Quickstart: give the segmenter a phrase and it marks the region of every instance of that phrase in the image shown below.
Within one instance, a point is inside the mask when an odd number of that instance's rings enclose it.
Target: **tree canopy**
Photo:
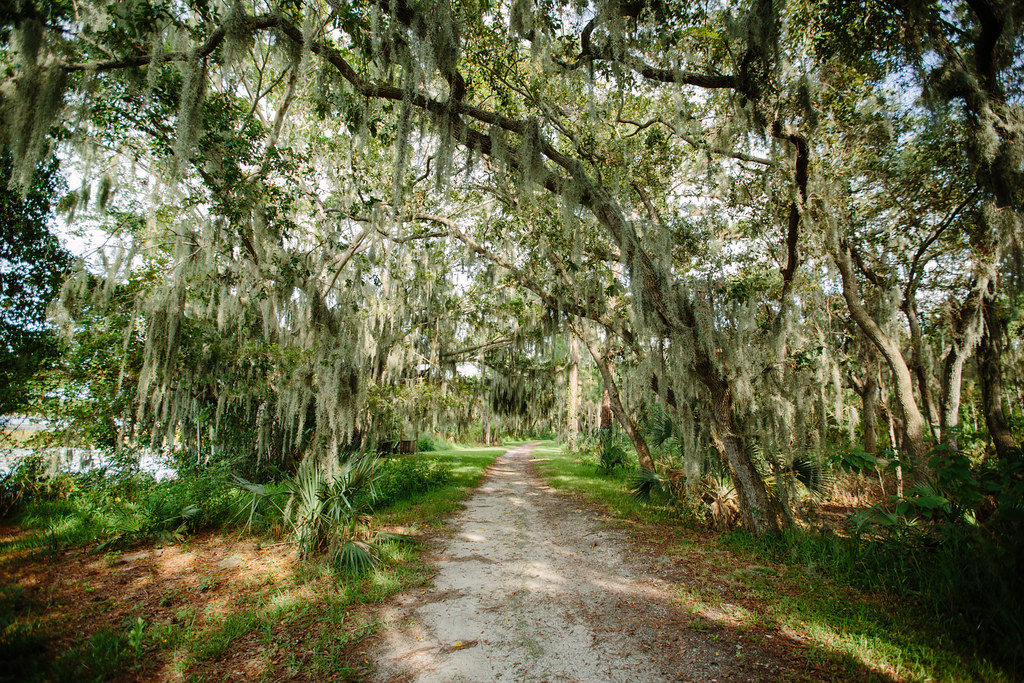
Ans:
[[[53,359],[57,351],[56,340],[46,321],[46,307],[59,292],[65,273],[70,267],[71,257],[51,231],[49,223],[52,216],[53,200],[61,183],[56,164],[51,162],[37,170],[26,193],[9,187],[12,165],[9,155],[0,158],[0,290],[0,412],[4,414],[24,408],[30,393],[27,386],[40,369]]]
[[[984,439],[1005,463],[1020,459],[1006,385],[1019,394],[1018,315],[1023,152],[1020,3],[981,0],[947,3],[894,0],[771,2],[491,2],[435,0],[352,3],[329,1],[43,2],[16,0],[0,16],[4,80],[0,86],[0,139],[14,160],[11,187],[27,187],[38,162],[58,153],[81,181],[64,208],[106,226],[121,247],[108,253],[102,278],[84,269],[68,281],[53,313],[71,331],[86,310],[120,306],[125,350],[134,333],[144,340],[139,363],[114,362],[117,386],[132,385],[133,401],[116,420],[118,439],[185,440],[199,452],[233,449],[261,458],[295,459],[311,449],[330,455],[404,420],[414,427],[440,419],[468,424],[481,413],[567,428],[568,334],[590,351],[609,392],[609,406],[649,467],[638,417],[656,403],[678,419],[681,450],[692,461],[715,457],[732,472],[745,528],[767,534],[793,514],[786,495],[798,459],[859,439],[875,452],[880,411],[912,479],[932,473],[931,440],[960,452],[963,414],[976,406],[984,414]]]

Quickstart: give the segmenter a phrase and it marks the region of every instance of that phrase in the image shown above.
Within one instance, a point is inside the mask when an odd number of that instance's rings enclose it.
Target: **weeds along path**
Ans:
[[[510,450],[495,463],[484,482],[452,524],[453,535],[440,543],[434,559],[438,572],[432,589],[399,596],[385,617],[391,626],[377,636],[365,655],[373,664],[374,680],[383,682],[542,681],[779,680],[779,670],[758,664],[759,656],[690,629],[691,615],[672,604],[672,588],[633,563],[629,542],[586,508],[547,489],[532,472],[530,445]]]

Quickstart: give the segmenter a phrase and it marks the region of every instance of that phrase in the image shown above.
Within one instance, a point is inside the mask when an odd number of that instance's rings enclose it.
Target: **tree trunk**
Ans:
[[[575,450],[578,444],[580,403],[579,372],[579,363],[580,359],[578,341],[575,335],[570,333],[569,338],[568,398],[566,426],[567,444],[569,451]]]
[[[931,388],[930,374],[925,361],[925,354],[919,315],[912,288],[906,295],[910,297],[904,302],[903,310],[907,319],[910,332],[912,353],[910,366],[916,378],[921,399],[928,417],[928,428],[933,437],[939,437],[934,428],[940,423],[940,412],[934,400]]]
[[[984,323],[984,334],[980,342],[977,357],[979,379],[984,415],[991,439],[1000,459],[1012,459],[1020,456],[1020,452],[1008,424],[1003,408],[1002,369],[1002,350],[1005,321],[1001,319],[992,301],[985,297],[982,303],[982,311]]]
[[[958,436],[959,426],[959,413],[961,402],[962,378],[963,367],[970,351],[962,345],[954,342],[944,362],[943,383],[942,438],[944,444],[953,452],[959,450]]]
[[[879,390],[878,371],[873,362],[869,367],[865,378],[861,395],[862,401],[862,419],[863,447],[865,452],[873,455],[877,455],[877,433]]]
[[[927,449],[924,438],[925,422],[914,397],[914,381],[908,366],[897,343],[886,335],[861,302],[853,270],[849,244],[842,237],[836,247],[834,257],[841,274],[843,294],[852,318],[868,338],[878,349],[893,375],[893,391],[903,424],[902,447],[908,454],[912,464],[919,474],[927,474]]]
[[[871,355],[864,363],[865,371],[863,381],[851,372],[848,376],[850,383],[856,393],[860,396],[862,403],[861,415],[863,447],[865,452],[873,455],[877,455],[877,443],[878,439],[877,428],[880,400],[880,385],[879,370],[876,359]]]
[[[600,416],[599,429],[606,430],[611,429],[613,422],[613,413],[611,397],[607,379],[604,378],[604,373],[602,372],[603,383],[602,398],[600,409]]]
[[[888,407],[882,400],[879,404],[884,418],[887,424],[891,447],[894,452],[897,448],[897,443],[895,419]],[[897,496],[902,498],[904,489],[903,471],[901,466],[897,463],[895,473],[897,485]]]
[[[961,398],[963,366],[977,344],[983,332],[981,301],[990,281],[989,277],[981,275],[968,295],[955,312],[952,334],[952,342],[943,364],[942,440],[951,451],[958,451],[958,433]]]
[[[590,333],[589,324],[585,319],[580,319],[581,338],[597,364],[603,380],[605,389],[603,400],[607,400],[609,409],[609,419],[607,428],[611,429],[611,421],[610,416],[613,412],[630,439],[637,453],[641,468],[654,471],[655,465],[648,446],[638,428],[624,408],[612,372],[612,367],[603,354],[599,350]],[[604,406],[602,404],[602,429],[606,428]]]
[[[735,487],[738,495],[743,526],[755,536],[778,532],[778,523],[767,495],[763,480],[746,453],[743,442],[736,429],[731,392],[723,382],[716,390],[712,390],[712,410],[715,429],[712,435],[713,444],[719,454],[729,465],[733,475]]]
[[[485,404],[482,411],[482,430],[481,435],[485,445],[491,445],[492,443],[491,433],[490,414],[489,406]]]
[[[712,444],[731,469],[739,501],[743,526],[756,537],[778,532],[778,523],[766,491],[763,480],[750,458],[736,423],[732,392],[727,380],[715,365],[700,342],[695,337],[691,343],[694,350],[694,369],[699,380],[708,389],[714,430],[712,434]],[[692,304],[684,301],[682,308],[685,322],[689,325],[689,333],[696,337],[696,320]]]

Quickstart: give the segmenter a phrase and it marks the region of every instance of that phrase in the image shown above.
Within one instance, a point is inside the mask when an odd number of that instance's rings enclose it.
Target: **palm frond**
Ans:
[[[864,531],[866,527],[874,526],[886,528],[892,528],[900,525],[900,517],[894,512],[886,510],[880,506],[876,505],[869,509],[856,511],[849,518],[858,532]]]
[[[362,541],[348,540],[340,546],[335,557],[335,564],[340,570],[357,574],[363,573],[373,568],[379,561],[375,548],[370,544]]]
[[[798,456],[792,460],[791,472],[795,479],[805,486],[810,493],[816,496],[820,496],[824,494],[834,481],[834,474],[829,470],[823,467],[821,463],[809,456]]]
[[[670,438],[674,437],[676,434],[675,422],[660,404],[655,404],[651,408],[644,421],[644,430],[649,441],[652,446],[657,447],[661,446]]]
[[[632,495],[641,502],[648,503],[655,501],[667,502],[673,499],[673,490],[671,481],[654,471],[645,469],[641,469],[631,476],[629,485]]]

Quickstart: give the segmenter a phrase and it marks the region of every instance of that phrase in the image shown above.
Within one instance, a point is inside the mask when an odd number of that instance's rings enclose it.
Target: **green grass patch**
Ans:
[[[14,539],[0,544],[0,556],[17,551],[34,550],[41,554],[54,554],[68,548],[97,543],[103,545],[100,549],[121,547],[144,541],[173,542],[199,530],[222,528],[237,519],[236,513],[245,501],[242,493],[230,485],[223,473],[190,473],[176,479],[157,481],[144,474],[114,475],[99,471],[80,475],[58,475],[59,488],[54,492],[52,483],[24,497],[8,515],[7,521],[27,532]]]
[[[403,527],[412,530],[435,527],[448,515],[458,510],[468,491],[480,484],[488,468],[507,448],[501,447],[467,448],[457,446],[450,449],[419,454],[414,457],[428,463],[434,463],[448,473],[447,481],[443,486],[433,487],[412,497],[401,499],[385,507],[378,508],[375,513],[376,523],[384,526]]]
[[[1014,680],[1015,676],[978,652],[972,639],[953,621],[941,619],[927,595],[909,589],[895,591],[885,586],[881,567],[871,567],[882,559],[866,557],[880,550],[869,545],[874,541],[853,539],[797,529],[776,538],[759,540],[739,530],[723,536],[717,542],[746,560],[779,562],[782,581],[743,576],[743,586],[764,601],[770,618],[776,625],[807,633],[816,648],[839,655],[841,660],[915,680]]]
[[[640,502],[629,491],[629,478],[635,466],[635,454],[631,464],[626,468],[615,468],[608,474],[602,473],[596,459],[582,459],[572,454],[565,453],[560,445],[549,443],[536,446],[533,455],[535,467],[548,485],[556,489],[581,495],[588,500],[602,504],[616,517],[634,519],[655,523],[674,522],[680,518],[671,507]]]

